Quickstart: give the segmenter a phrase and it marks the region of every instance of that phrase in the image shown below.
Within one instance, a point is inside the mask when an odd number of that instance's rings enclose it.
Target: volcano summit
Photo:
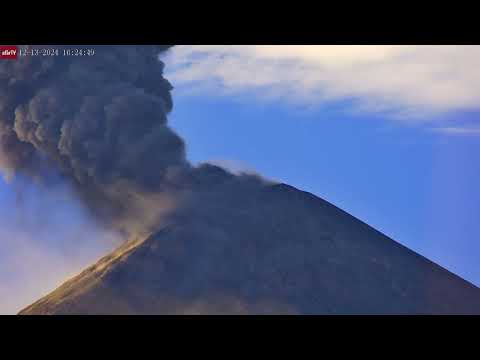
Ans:
[[[159,52],[168,51],[169,46],[93,46],[95,57],[22,57],[16,61],[0,62],[0,167],[10,175],[21,174],[48,183],[51,173],[60,173],[64,182],[74,189],[76,198],[103,227],[119,233],[125,241],[117,250],[21,312],[25,314],[413,314],[480,314],[480,290],[472,285],[390,239],[320,198],[287,185],[273,183],[257,175],[232,173],[218,166],[209,164],[194,166],[187,160],[184,141],[168,126],[168,114],[172,110],[171,85],[163,76],[163,64],[158,58]]]

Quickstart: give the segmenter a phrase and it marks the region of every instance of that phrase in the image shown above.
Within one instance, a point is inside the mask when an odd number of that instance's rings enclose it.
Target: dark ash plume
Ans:
[[[222,191],[232,191],[228,183],[258,182],[253,176],[235,176],[217,166],[207,164],[194,169],[186,159],[184,141],[167,126],[167,114],[172,110],[171,85],[163,76],[163,64],[158,58],[159,53],[167,50],[169,46],[93,46],[95,56],[22,57],[18,61],[0,62],[0,166],[9,174],[17,172],[44,179],[52,168],[57,169],[73,184],[80,198],[103,223],[131,234],[147,233],[158,227],[160,217],[164,218],[165,212],[180,202],[191,203],[191,194],[210,194],[215,187],[215,197],[223,198]]]
[[[188,171],[189,166],[185,157],[185,147],[182,139],[167,126],[167,113],[172,109],[171,86],[163,76],[163,63],[158,60],[158,54],[169,46],[95,46],[95,56],[73,57],[62,56],[46,57],[25,56],[16,61],[0,62],[0,165],[8,174],[18,172],[42,178],[51,166],[59,168],[64,175],[75,184],[79,193],[90,208],[105,221],[113,223],[125,221],[135,209],[135,200],[142,194],[162,192],[167,185],[165,181],[169,168],[176,167]]]

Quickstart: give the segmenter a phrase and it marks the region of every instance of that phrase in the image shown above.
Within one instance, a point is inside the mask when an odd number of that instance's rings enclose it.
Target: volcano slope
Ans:
[[[284,184],[266,184],[240,196],[226,197],[209,202],[209,210],[175,217],[159,231],[141,241],[130,241],[51,293],[20,312],[20,314],[480,314],[480,289],[389,238],[322,199]]]

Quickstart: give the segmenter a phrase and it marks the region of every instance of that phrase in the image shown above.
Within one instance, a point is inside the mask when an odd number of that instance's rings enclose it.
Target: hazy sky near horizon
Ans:
[[[320,196],[403,244],[475,284],[480,285],[479,255],[480,215],[480,163],[477,155],[480,151],[480,67],[480,46],[210,46],[178,46],[162,57],[166,64],[166,76],[173,85],[174,108],[170,116],[170,124],[186,141],[188,158],[193,162],[212,161],[235,171],[251,171]],[[24,179],[16,179],[10,184],[0,180],[0,313],[13,313],[50,290],[110,249],[114,240],[110,234],[91,226],[91,220],[79,204],[72,200],[68,188],[50,192]],[[51,213],[40,215],[38,202],[52,203]]]

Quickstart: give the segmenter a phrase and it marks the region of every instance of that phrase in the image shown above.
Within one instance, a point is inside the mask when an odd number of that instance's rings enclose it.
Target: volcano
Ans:
[[[265,184],[247,195],[222,201],[231,201],[230,206],[220,206],[218,210],[174,219],[158,231],[144,239],[131,240],[51,293],[19,313],[24,315],[39,314],[480,314],[480,289],[391,239],[324,200],[285,184]]]

